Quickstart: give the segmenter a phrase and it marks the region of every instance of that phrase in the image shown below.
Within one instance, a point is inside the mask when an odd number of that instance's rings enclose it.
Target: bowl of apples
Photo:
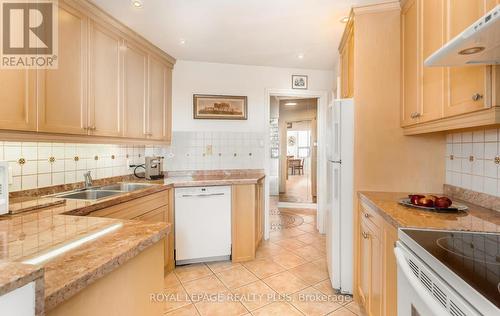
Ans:
[[[453,212],[464,211],[469,208],[465,205],[454,202],[447,197],[443,196],[430,195],[414,194],[409,194],[408,198],[404,198],[399,201],[399,203],[406,206],[438,212]]]

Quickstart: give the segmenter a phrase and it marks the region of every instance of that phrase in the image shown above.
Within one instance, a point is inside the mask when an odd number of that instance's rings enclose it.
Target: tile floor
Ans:
[[[297,211],[304,221],[302,225],[271,232],[270,240],[263,242],[257,252],[255,260],[242,263],[220,262],[179,267],[165,277],[165,292],[168,298],[165,304],[165,315],[222,315],[226,316],[237,315],[308,315],[363,316],[361,308],[348,296],[336,295],[330,284],[325,260],[325,236],[318,233],[315,228],[315,216]]]

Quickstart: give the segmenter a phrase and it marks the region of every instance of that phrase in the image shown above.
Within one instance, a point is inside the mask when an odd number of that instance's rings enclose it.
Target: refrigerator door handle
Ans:
[[[340,160],[334,160],[330,162],[334,163],[338,163],[340,164],[343,162]]]

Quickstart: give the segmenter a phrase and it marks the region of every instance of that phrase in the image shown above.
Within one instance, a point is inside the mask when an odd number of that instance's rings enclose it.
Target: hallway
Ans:
[[[315,203],[315,199],[312,195],[312,191],[310,175],[308,174],[301,175],[289,175],[286,181],[286,186],[287,190],[286,193],[280,193],[279,198],[279,202],[307,203]]]

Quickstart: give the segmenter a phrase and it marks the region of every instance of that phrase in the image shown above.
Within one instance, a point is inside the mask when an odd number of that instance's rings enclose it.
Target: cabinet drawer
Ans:
[[[370,226],[374,226],[378,229],[382,226],[383,222],[383,219],[377,214],[375,210],[374,210],[366,204],[361,202],[360,205],[360,212],[359,216],[361,221],[366,223]]]
[[[134,218],[134,220],[148,221],[151,222],[166,222],[166,219],[168,208],[166,205]]]
[[[138,217],[149,212],[159,208],[168,204],[168,191],[165,191],[153,194],[130,201],[123,203],[94,212],[93,212],[88,216],[105,217],[121,219],[133,219]]]

